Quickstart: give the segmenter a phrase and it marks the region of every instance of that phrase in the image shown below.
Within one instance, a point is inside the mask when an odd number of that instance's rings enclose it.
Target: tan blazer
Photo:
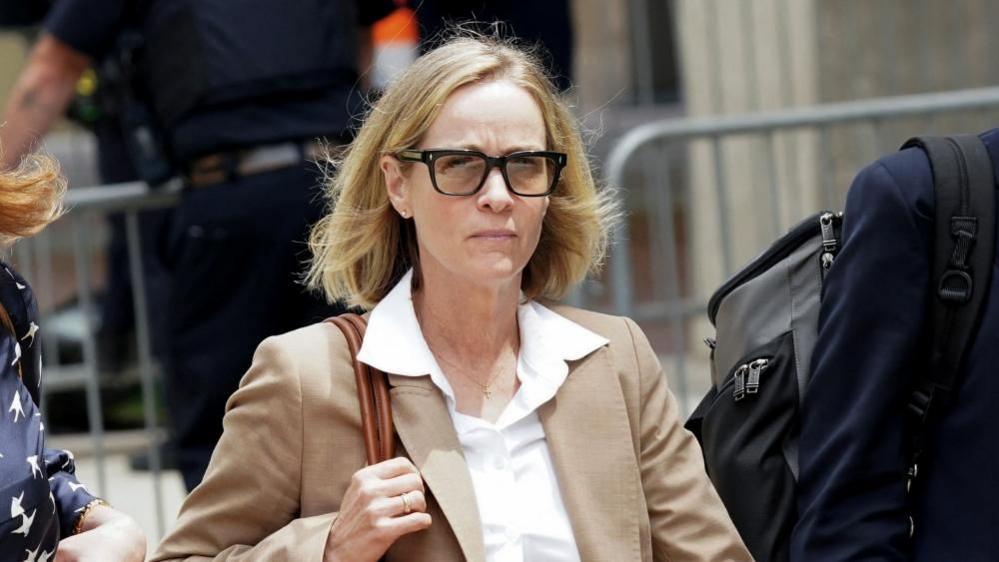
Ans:
[[[630,320],[555,305],[555,311],[610,340],[610,344],[571,364],[569,375],[553,399],[538,409],[582,561],[742,561],[751,559],[707,477],[697,442],[683,429],[676,404],[655,355],[641,330]],[[352,474],[365,464],[356,387],[345,341],[335,325],[317,324],[263,341],[256,353],[251,367],[228,402],[223,431],[204,480],[184,502],[175,528],[162,542],[152,560],[214,560],[321,561],[328,532]],[[427,483],[431,529],[401,537],[387,552],[388,561],[485,562],[483,538],[471,480],[442,394],[427,377],[390,376],[393,414],[398,436],[397,451],[413,460]]]

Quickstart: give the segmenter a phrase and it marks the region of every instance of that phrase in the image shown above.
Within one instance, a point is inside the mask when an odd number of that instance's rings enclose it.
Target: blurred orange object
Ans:
[[[384,45],[402,43],[415,46],[419,38],[419,33],[414,11],[408,7],[404,6],[398,8],[388,16],[375,23],[372,30],[374,45]]]
[[[415,60],[418,54],[419,30],[414,11],[406,6],[405,0],[396,0],[397,9],[391,14],[375,23],[372,30],[373,48],[373,62],[371,76],[371,85],[377,89],[382,89]]]

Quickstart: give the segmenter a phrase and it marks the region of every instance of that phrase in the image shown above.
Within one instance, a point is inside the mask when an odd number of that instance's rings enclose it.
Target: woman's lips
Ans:
[[[513,231],[507,230],[487,230],[474,233],[472,236],[473,239],[492,240],[499,241],[510,240],[516,237],[516,235]]]

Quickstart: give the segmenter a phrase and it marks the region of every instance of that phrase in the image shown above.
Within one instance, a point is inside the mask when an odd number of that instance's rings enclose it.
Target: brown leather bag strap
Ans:
[[[391,407],[391,400],[387,376],[381,370],[365,365],[368,372],[372,387],[380,446],[380,460],[387,460],[395,456],[395,441],[394,428]],[[344,315],[354,326],[362,341],[366,328],[366,321],[362,316],[348,313]]]
[[[362,429],[364,435],[366,459],[369,465],[387,460],[395,456],[394,448],[395,444],[390,398],[386,374],[357,360],[357,355],[360,349],[366,327],[366,322],[363,317],[352,313],[346,313],[339,316],[330,318],[326,320],[339,328],[346,338],[353,363],[361,413]]]

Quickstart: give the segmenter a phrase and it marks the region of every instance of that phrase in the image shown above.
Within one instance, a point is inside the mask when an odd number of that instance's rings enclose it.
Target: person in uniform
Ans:
[[[164,155],[185,178],[185,189],[172,220],[163,258],[171,274],[165,377],[168,409],[185,483],[190,490],[200,481],[220,433],[225,402],[249,364],[253,349],[263,338],[326,317],[341,309],[309,294],[299,281],[308,226],[323,213],[318,188],[321,175],[311,160],[319,152],[315,138],[338,144],[349,135],[353,108],[360,105],[360,74],[370,56],[368,26],[395,8],[391,1],[313,0],[299,2],[259,1],[238,12],[225,0],[157,0],[135,4],[118,0],[57,0],[46,20],[45,28],[12,92],[5,114],[7,125],[0,133],[6,149],[3,165],[11,167],[56,120],[70,101],[78,76],[96,59],[117,48],[124,34],[141,44],[131,46],[138,86],[149,107],[148,131],[161,136]]]

